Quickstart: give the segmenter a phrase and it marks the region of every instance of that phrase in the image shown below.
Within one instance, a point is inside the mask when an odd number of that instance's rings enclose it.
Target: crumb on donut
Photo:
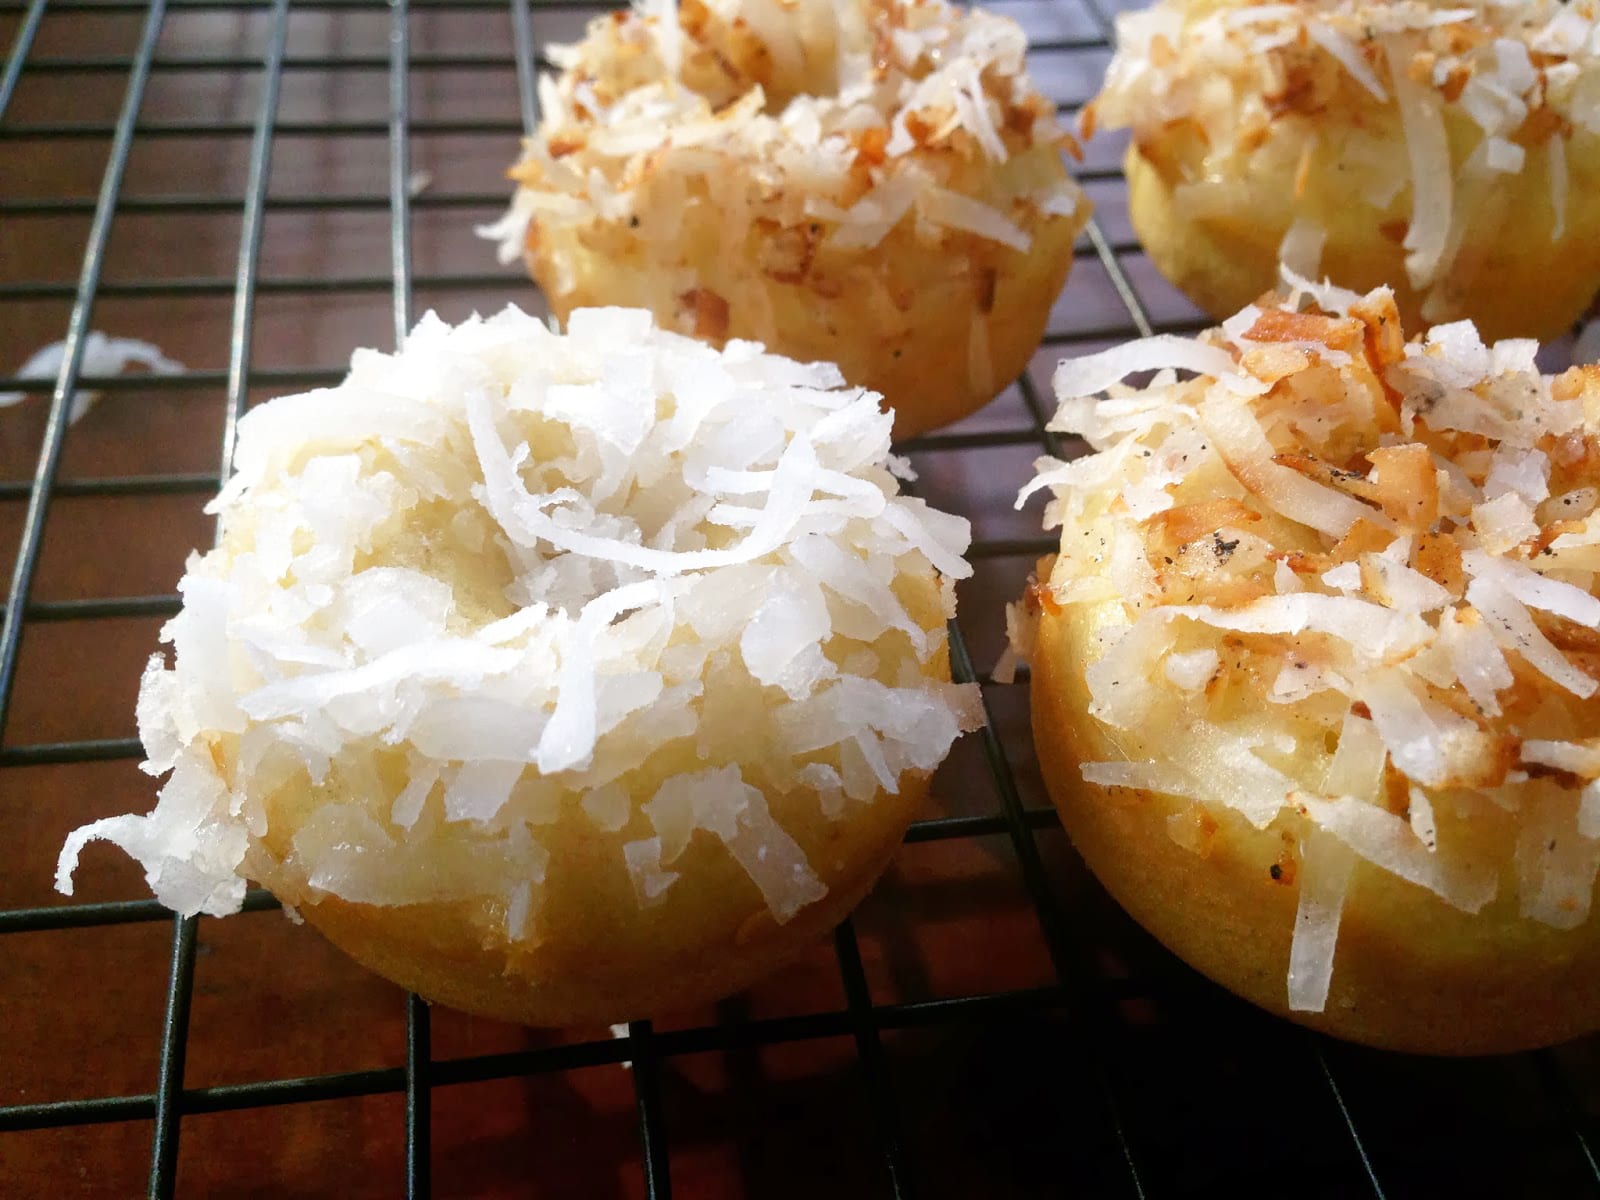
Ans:
[[[1288,986],[1291,1009],[1322,1011],[1347,883],[1358,860],[1419,885],[1466,913],[1478,912],[1513,880],[1523,918],[1570,930],[1587,922],[1600,859],[1600,751],[1595,704],[1600,682],[1600,366],[1541,376],[1532,340],[1484,344],[1467,321],[1441,326],[1406,344],[1388,291],[1360,295],[1287,274],[1287,297],[1269,298],[1194,339],[1160,335],[1060,365],[1054,382],[1061,405],[1049,428],[1084,436],[1093,452],[1067,463],[1044,457],[1018,501],[1046,490],[1045,526],[1063,530],[1051,575],[1007,615],[1013,649],[1025,659],[1043,606],[1121,605],[1085,670],[1092,719],[1113,731],[1128,760],[1082,763],[1083,779],[1107,787],[1136,787],[1238,812],[1259,830],[1276,824],[1298,838],[1299,862],[1274,863],[1271,878],[1300,887]],[[1488,847],[1473,831],[1508,811],[1516,814],[1516,838]],[[1174,842],[1201,851],[1192,818],[1168,822]],[[1121,381],[1155,372],[1142,388]]]

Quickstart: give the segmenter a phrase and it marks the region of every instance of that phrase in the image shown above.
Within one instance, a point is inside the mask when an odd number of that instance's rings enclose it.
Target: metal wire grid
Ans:
[[[231,469],[235,427],[252,387],[286,388],[336,382],[338,369],[252,369],[250,333],[256,298],[265,293],[391,291],[397,342],[411,325],[413,285],[466,290],[504,285],[501,273],[413,275],[410,238],[412,206],[463,210],[501,203],[501,195],[409,195],[411,134],[519,134],[536,120],[534,10],[593,8],[588,0],[375,0],[296,0],[296,10],[389,12],[388,54],[292,58],[285,52],[291,0],[0,0],[0,16],[21,17],[0,82],[0,144],[21,139],[111,138],[99,195],[0,199],[0,217],[70,213],[92,215],[78,283],[0,283],[3,301],[71,299],[65,358],[50,394],[50,412],[32,480],[0,480],[0,501],[27,501],[0,637],[0,734],[5,730],[25,624],[173,614],[176,595],[30,601],[50,502],[57,496],[145,496],[213,492]],[[1056,975],[1055,985],[900,1004],[872,1003],[852,922],[839,926],[833,944],[847,1002],[844,1010],[657,1032],[647,1020],[630,1024],[625,1038],[444,1060],[431,1057],[429,1009],[415,996],[407,997],[404,1066],[201,1088],[184,1087],[184,1062],[195,969],[197,919],[174,919],[157,1088],[150,1094],[0,1106],[0,1132],[154,1118],[148,1195],[172,1196],[184,1116],[398,1091],[405,1095],[405,1194],[430,1195],[430,1094],[440,1086],[631,1062],[646,1195],[670,1197],[669,1133],[659,1089],[662,1063],[673,1056],[843,1035],[853,1038],[883,1169],[873,1193],[905,1198],[930,1190],[909,1157],[880,1034],[922,1026],[1005,1022],[1030,1009],[1068,1013],[1066,1035],[1113,1136],[1117,1165],[1108,1194],[1145,1196],[1153,1162],[1116,1067],[1127,1026],[1116,1006],[1120,988],[1095,970],[1082,929],[1067,919],[1047,877],[1034,834],[1057,825],[1053,810],[1025,804],[1002,740],[991,727],[979,736],[1000,812],[920,820],[907,835],[907,843],[1003,834],[1013,848]],[[87,385],[111,391],[149,385],[145,381],[85,376],[82,369],[91,316],[100,297],[233,296],[228,367],[162,380],[162,388],[223,388],[225,417],[216,471],[58,480],[72,396]],[[504,12],[509,8],[521,121],[409,119],[411,72],[505,64],[501,57],[410,53],[410,12],[430,10]],[[113,221],[119,213],[241,213],[235,278],[101,282]],[[386,276],[261,278],[258,265],[267,210],[387,211],[391,268]],[[135,141],[203,135],[252,139],[243,197],[206,195],[123,196],[123,178]],[[389,148],[388,194],[268,195],[274,139],[296,134],[335,137],[386,134]],[[260,71],[264,85],[251,123],[140,121],[141,101],[153,71]],[[283,79],[296,70],[386,70],[389,120],[295,124],[276,120]],[[127,87],[116,122],[5,122],[5,113],[24,73],[126,73]],[[267,13],[271,30],[262,57],[159,58],[156,48],[166,14],[183,10]],[[46,12],[142,14],[142,32],[132,57],[29,57]],[[1360,1191],[1380,1199],[1388,1194],[1333,1059],[1320,1038],[1304,1033],[1298,1067],[1324,1093],[1330,1136],[1344,1141]],[[1110,239],[1092,222],[1077,255],[1100,263],[1124,310],[1115,322],[1046,339],[1051,346],[1076,345],[1149,334],[1158,327],[1122,261],[1137,246]],[[0,910],[0,934],[162,920],[170,914],[149,899]],[[1019,429],[926,435],[902,448],[932,455],[1030,443],[1058,455],[1070,449],[1045,428],[1048,406],[1027,374],[1017,383],[1031,424]],[[1586,1168],[1585,1187],[1600,1194],[1595,1123],[1554,1058],[1540,1054],[1527,1059]],[[140,757],[137,739],[111,738],[8,745],[0,741],[0,768]],[[1036,50],[1108,50],[1112,24],[1098,0],[1082,0],[1093,34],[1034,41]],[[1033,557],[1054,548],[1052,538],[979,539],[971,552],[977,558]],[[978,674],[959,625],[950,630],[954,676],[982,682],[992,715],[993,683]],[[246,897],[247,912],[277,907],[270,894],[256,890]],[[1119,179],[1114,168],[1079,172],[1087,184]],[[1201,321],[1161,322],[1167,331],[1196,328]],[[0,389],[31,387],[26,381],[0,378]]]

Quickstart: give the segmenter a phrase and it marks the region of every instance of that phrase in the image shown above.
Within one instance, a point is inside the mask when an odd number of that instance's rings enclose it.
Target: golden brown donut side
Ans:
[[[817,794],[803,787],[766,797],[774,817],[801,849],[827,893],[781,925],[746,872],[717,839],[701,832],[669,867],[679,876],[656,905],[641,905],[624,862],[622,844],[651,830],[637,803],[627,824],[612,833],[598,830],[570,794],[556,822],[537,831],[551,856],[526,936],[508,940],[503,903],[489,899],[401,906],[355,903],[333,895],[306,894],[296,903],[299,914],[355,960],[435,1003],[539,1027],[610,1024],[720,999],[769,974],[830,932],[862,900],[889,863],[928,792],[928,776],[913,772],[901,776],[897,793],[880,792],[868,803],[850,802],[839,820],[825,817]],[[384,799],[341,794],[339,781],[314,789],[304,777],[267,799],[269,827],[261,842],[275,860],[292,859],[292,840],[308,813],[327,802],[354,801],[381,813]],[[932,633],[941,630],[943,617],[937,586],[932,577],[897,589],[914,620]],[[948,651],[941,647],[922,668],[928,679],[949,680]],[[292,897],[303,894],[303,885],[269,878],[269,886]],[[686,749],[675,769],[690,772],[704,766]]]
[[[1357,863],[1345,902],[1327,1006],[1322,1013],[1289,1010],[1285,985],[1298,896],[1294,872],[1299,817],[1282,816],[1266,830],[1256,830],[1237,812],[1218,805],[1200,812],[1190,802],[1140,789],[1089,784],[1080,776],[1082,762],[1126,757],[1113,731],[1089,716],[1085,673],[1095,628],[1119,617],[1120,603],[1043,608],[1030,661],[1034,740],[1050,795],[1077,850],[1103,885],[1137,921],[1193,967],[1269,1012],[1336,1036],[1388,1049],[1446,1055],[1502,1053],[1560,1042],[1591,1031],[1600,1017],[1600,945],[1590,926],[1563,931],[1520,917],[1510,888],[1476,916],[1461,912],[1427,891],[1363,862]],[[1191,812],[1201,827],[1202,854],[1176,843],[1169,832],[1168,817]]]
[[[1469,314],[1486,340],[1525,335],[1549,340],[1565,334],[1593,301],[1600,276],[1600,196],[1600,141],[1582,136],[1573,140],[1584,152],[1571,152],[1567,228],[1560,241],[1552,241],[1545,156],[1532,152],[1496,227],[1478,231],[1450,278],[1461,312]],[[1223,320],[1275,286],[1279,249],[1294,214],[1252,204],[1228,215],[1196,216],[1183,210],[1173,191],[1185,179],[1180,161],[1191,154],[1183,129],[1174,125],[1130,146],[1124,161],[1132,226],[1156,268],[1208,315]],[[1390,286],[1407,329],[1425,328],[1421,297],[1407,280],[1403,246],[1405,215],[1403,204],[1381,213],[1352,193],[1337,170],[1324,167],[1315,177],[1315,218],[1329,234],[1317,273],[1356,291]],[[1292,179],[1282,173],[1272,179],[1283,191],[1292,188]],[[1242,178],[1253,174],[1248,162],[1238,169]]]
[[[648,308],[663,327],[721,345],[733,338],[762,342],[769,350],[797,360],[835,362],[850,383],[881,393],[895,413],[894,436],[900,440],[952,422],[982,407],[1022,373],[1042,338],[1051,308],[1067,277],[1082,218],[1046,214],[1010,202],[1001,189],[984,188],[978,196],[1013,220],[1032,240],[1024,252],[974,234],[947,229],[935,244],[920,239],[911,220],[903,220],[870,250],[834,246],[820,222],[781,227],[756,224],[742,241],[728,242],[728,215],[718,200],[696,187],[685,205],[666,212],[642,196],[640,229],[619,225],[529,225],[526,266],[562,321],[575,309],[605,304]],[[990,170],[1036,188],[1068,176],[1057,147],[1041,145]],[[647,238],[650,222],[670,220],[674,231],[657,242]]]
[[[640,909],[612,837],[589,830],[582,816],[570,817],[551,835],[561,843],[546,876],[540,933],[521,943],[507,943],[499,933],[504,921],[489,905],[447,904],[399,907],[354,904],[331,896],[298,911],[351,958],[427,999],[472,1012],[539,1027],[608,1024],[664,1013],[730,995],[783,965],[830,932],[867,894],[896,851],[907,826],[928,794],[926,778],[906,777],[897,795],[882,793],[843,824],[816,820],[801,825],[786,811],[786,829],[803,848],[829,892],[785,924],[776,924],[755,886],[720,846],[707,837],[693,842],[672,868],[683,874],[658,906]]]

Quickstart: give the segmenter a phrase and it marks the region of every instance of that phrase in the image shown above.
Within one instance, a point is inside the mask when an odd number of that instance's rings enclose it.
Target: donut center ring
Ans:
[[[687,40],[680,75],[683,84],[707,99],[713,109],[719,111],[758,84],[764,91],[766,114],[777,116],[798,96],[831,97],[838,93],[842,27],[833,5],[823,0],[804,0],[786,5],[767,0],[741,4],[732,18],[718,13],[703,0],[688,0],[679,7],[679,24]]]

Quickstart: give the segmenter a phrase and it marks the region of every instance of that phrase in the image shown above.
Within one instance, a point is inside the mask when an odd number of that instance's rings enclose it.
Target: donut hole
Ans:
[[[799,96],[832,97],[838,93],[842,26],[834,5],[824,0],[750,0],[737,6],[737,14],[730,18],[715,12],[702,0],[687,0],[679,6],[679,23],[687,40],[680,79],[719,111],[758,85],[764,90],[766,114],[779,115]],[[845,19],[859,21],[858,13]]]
[[[516,578],[504,548],[495,537],[496,529],[490,515],[480,505],[434,500],[408,510],[369,553],[357,559],[355,570],[392,567],[411,569],[451,587],[454,610],[450,624],[455,633],[466,635],[513,614],[518,607],[508,594]]]

